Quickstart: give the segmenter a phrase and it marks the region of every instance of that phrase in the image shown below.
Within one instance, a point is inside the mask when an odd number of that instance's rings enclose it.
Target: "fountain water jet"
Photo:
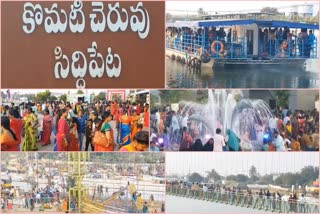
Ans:
[[[267,104],[262,100],[256,100],[244,99],[242,94],[238,91],[217,90],[213,91],[208,89],[208,104],[197,104],[199,103],[181,101],[180,104],[184,106],[180,111],[189,115],[189,121],[198,124],[199,127],[205,128],[205,132],[200,130],[201,140],[205,140],[205,136],[208,135],[214,136],[216,128],[221,128],[225,135],[228,129],[230,129],[244,142],[249,140],[252,145],[252,150],[261,150],[263,145],[263,132],[269,123],[269,119],[273,117],[273,114]],[[240,95],[240,100],[237,102],[234,95]]]

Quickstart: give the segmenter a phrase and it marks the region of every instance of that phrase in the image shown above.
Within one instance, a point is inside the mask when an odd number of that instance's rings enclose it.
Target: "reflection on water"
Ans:
[[[202,68],[201,71],[189,67],[173,60],[166,58],[166,86],[170,88],[317,88],[319,83],[319,78],[318,73],[311,73],[303,71],[301,68],[289,68],[285,66],[276,68],[267,67],[261,68],[261,67],[253,69],[243,68],[238,69],[234,68],[230,69],[226,69],[220,68],[215,70],[210,68]]]

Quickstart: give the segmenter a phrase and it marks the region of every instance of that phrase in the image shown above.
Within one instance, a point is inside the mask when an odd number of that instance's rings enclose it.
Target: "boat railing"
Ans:
[[[205,36],[200,35],[182,34],[184,35],[167,36],[166,41],[166,46],[167,48],[176,50],[187,54],[191,54],[199,56],[205,54],[213,58],[246,58],[248,57],[247,50],[247,39],[245,38],[232,39],[215,37],[210,38]]]
[[[166,46],[167,48],[176,50],[185,54],[192,54],[198,56],[205,54],[213,59],[251,59],[254,57],[253,50],[253,43],[248,42],[247,37],[241,38],[217,37],[211,37],[198,34],[190,34],[182,33],[184,34],[179,34],[167,36],[166,41]],[[265,40],[260,38],[258,45],[258,53],[254,56],[266,59],[301,58],[318,58],[318,46],[316,37],[313,41],[300,39],[297,37],[293,37],[285,40],[275,38]]]
[[[182,188],[178,186],[172,186],[168,185],[166,189],[166,194],[181,197],[192,198],[192,199],[208,201],[219,203],[229,204],[230,205],[249,208],[268,211],[274,212],[285,213],[293,212],[298,213],[319,213],[319,207],[317,203],[310,203],[305,201],[299,200],[282,200],[278,198],[271,196],[256,195],[242,192],[222,191],[211,191],[213,190],[204,191],[200,189],[195,190],[195,189]]]
[[[280,39],[271,39],[267,41],[262,41],[262,46],[261,44],[260,48],[263,48],[259,50],[261,55],[274,58],[317,58],[318,56],[317,50],[318,48],[317,41],[316,37],[313,41],[307,40],[301,40],[297,37],[294,37],[296,38],[284,40]]]

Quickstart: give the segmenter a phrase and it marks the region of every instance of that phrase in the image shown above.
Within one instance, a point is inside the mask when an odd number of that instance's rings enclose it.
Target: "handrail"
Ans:
[[[265,196],[259,196],[251,194],[236,193],[229,191],[209,191],[205,192],[202,190],[193,190],[185,188],[167,186],[166,191],[167,195],[172,195],[180,197],[185,197],[199,200],[210,201],[218,203],[223,203],[231,205],[256,209],[268,211],[286,212],[305,213],[319,213],[319,208],[318,204],[309,203],[305,202],[291,200],[287,201],[276,198],[269,197]]]
[[[249,55],[249,46],[254,44],[250,44],[247,37],[242,38],[214,37],[210,37],[205,34],[194,34],[180,33],[178,34],[170,35],[168,34],[166,38],[166,48],[167,48],[179,51],[183,53],[199,56],[204,53],[209,54],[211,58],[217,59],[221,58],[228,59],[241,59],[252,58],[252,53]],[[313,41],[300,40],[296,37],[284,40],[280,38],[268,39],[259,39],[258,50],[258,55],[265,58],[281,59],[302,58],[318,58],[318,42],[316,37]],[[222,51],[222,45],[224,46],[223,51]],[[217,45],[213,44],[220,43]]]

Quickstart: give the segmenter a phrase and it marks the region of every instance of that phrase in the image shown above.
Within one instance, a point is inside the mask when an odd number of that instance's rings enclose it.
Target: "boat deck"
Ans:
[[[225,59],[219,58],[221,59],[215,59],[214,62],[216,64],[220,64],[239,65],[281,65],[301,65],[307,59],[284,59],[286,58],[281,59],[277,58],[279,59],[242,59]]]

